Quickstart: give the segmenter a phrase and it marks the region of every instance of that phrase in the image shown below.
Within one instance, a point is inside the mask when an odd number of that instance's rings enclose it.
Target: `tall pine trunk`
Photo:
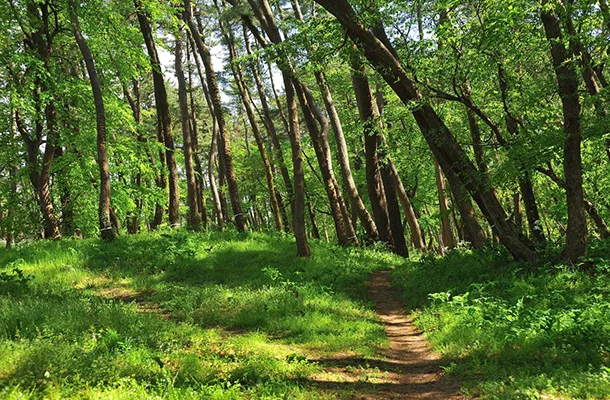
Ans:
[[[179,192],[178,175],[175,154],[175,148],[172,131],[171,117],[166,89],[152,29],[148,16],[145,12],[139,0],[135,0],[136,13],[139,21],[140,29],[143,35],[152,69],[155,103],[157,115],[157,124],[158,136],[160,140],[165,146],[165,160],[169,173],[169,221],[172,226],[179,226]],[[159,212],[157,207],[155,218],[155,224],[157,222]]]
[[[565,139],[564,144],[564,171],[568,218],[568,224],[566,234],[566,247],[563,255],[568,261],[575,262],[585,255],[587,243],[587,229],[584,204],[582,182],[580,105],[578,90],[578,78],[575,63],[572,56],[562,43],[563,36],[559,19],[546,0],[542,4],[541,18],[543,23],[547,39],[550,44],[552,60],[558,83],[558,88],[562,104],[563,111]]]
[[[198,196],[198,191],[194,165],[192,137],[189,111],[186,82],[182,64],[182,41],[183,41],[181,28],[175,38],[175,73],[178,84],[178,93],[183,143],[182,147],[185,161],[185,168],[187,188],[187,203],[189,210],[187,216],[187,228],[194,231],[199,231],[201,223]]]
[[[76,4],[71,0],[69,0],[68,5],[71,23],[72,31],[84,60],[89,78],[93,95],[96,113],[97,147],[97,160],[100,176],[100,191],[98,209],[98,218],[100,233],[101,237],[106,240],[113,239],[115,236],[111,222],[110,217],[111,190],[109,166],[106,141],[106,117],[101,85],[93,57],[89,47],[79,28],[79,24]]]

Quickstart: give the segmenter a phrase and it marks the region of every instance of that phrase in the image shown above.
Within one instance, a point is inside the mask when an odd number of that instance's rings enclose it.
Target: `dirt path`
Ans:
[[[390,347],[386,354],[387,362],[395,366],[394,371],[390,372],[388,377],[389,385],[380,385],[378,394],[362,394],[361,399],[424,399],[439,400],[462,399],[466,397],[458,394],[459,386],[441,375],[440,360],[436,354],[432,353],[424,337],[413,325],[413,321],[407,317],[406,312],[401,300],[393,291],[389,271],[379,271],[372,276],[369,282],[369,290],[376,304],[376,311],[385,326],[386,334],[390,342]]]

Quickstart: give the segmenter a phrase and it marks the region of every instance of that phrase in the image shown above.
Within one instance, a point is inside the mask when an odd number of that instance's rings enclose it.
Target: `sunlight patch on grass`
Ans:
[[[446,371],[461,378],[470,394],[496,399],[563,398],[580,398],[593,399],[610,398],[610,371],[608,367],[610,351],[610,277],[606,274],[590,275],[566,266],[534,266],[511,262],[508,255],[492,250],[482,254],[466,251],[453,251],[444,259],[425,258],[418,263],[408,263],[394,272],[395,284],[402,291],[405,302],[413,308],[423,307],[414,311],[417,326],[424,331],[435,349],[444,356],[448,364]]]
[[[336,398],[335,394],[308,384],[310,377],[320,373],[321,368],[311,355],[347,352],[357,355],[371,355],[387,345],[383,330],[370,307],[365,283],[370,272],[389,267],[395,259],[379,252],[344,249],[313,242],[315,256],[311,261],[295,257],[293,241],[282,237],[257,234],[167,232],[120,237],[110,243],[93,240],[34,243],[0,254],[0,270],[8,273],[0,287],[0,398],[106,398],[110,399],[153,398],[212,398],[325,399]]]

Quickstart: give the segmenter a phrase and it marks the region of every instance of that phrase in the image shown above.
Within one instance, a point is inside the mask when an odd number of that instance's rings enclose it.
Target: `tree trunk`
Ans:
[[[441,238],[443,248],[451,249],[455,247],[455,243],[453,233],[451,227],[450,220],[449,205],[446,193],[446,187],[445,180],[438,162],[434,162],[437,191],[439,204],[439,210]],[[444,255],[444,250],[442,252]]]
[[[354,90],[361,121],[365,123],[365,140],[366,176],[367,190],[372,210],[379,236],[382,241],[390,243],[392,240],[385,196],[379,163],[378,147],[381,139],[376,131],[376,125],[375,120],[376,114],[372,92],[366,76],[364,65],[359,57],[355,57],[351,60],[352,72],[352,83]]]
[[[219,23],[229,49],[229,59],[235,82],[247,115],[263,163],[269,194],[269,198],[277,231],[282,231],[283,227],[282,219],[279,205],[277,200],[272,168],[268,158],[265,145],[260,133],[252,104],[252,100],[245,84],[244,79],[239,66],[235,64],[238,55],[235,49],[233,34],[225,29],[224,24],[220,18]],[[218,8],[219,16],[223,14]]]
[[[193,56],[204,95],[213,124],[212,131],[210,149],[208,157],[208,166],[207,170],[209,183],[216,214],[217,228],[221,233],[224,229],[224,219],[226,207],[223,207],[223,198],[218,188],[214,174],[216,166],[216,159],[218,151],[218,144],[219,131],[218,124],[215,118],[214,106],[211,99],[206,83],[205,75],[202,70],[195,48],[196,48],[192,35],[189,34],[189,38],[193,52]],[[218,180],[222,185],[222,180]]]
[[[244,232],[246,229],[244,216],[242,211],[236,176],[233,164],[232,157],[230,139],[229,139],[220,98],[220,92],[218,87],[210,53],[201,36],[193,20],[190,0],[184,0],[184,19],[188,25],[195,43],[196,47],[203,62],[204,66],[207,83],[213,105],[215,117],[218,123],[219,133],[218,143],[220,151],[223,153],[223,159],[228,189],[231,201],[231,205],[234,216],[234,222],[238,232]]]
[[[51,169],[55,156],[55,143],[57,139],[55,128],[56,113],[54,104],[50,103],[45,108],[45,113],[47,124],[47,140],[40,169],[40,173],[36,172],[35,175],[36,184],[39,198],[39,202],[45,223],[45,238],[51,238],[58,241],[62,236],[60,232],[58,220],[54,210],[50,187],[51,183]],[[33,151],[38,154],[38,145]]]
[[[186,49],[188,70],[188,91],[190,103],[190,128],[192,148],[192,155],[194,163],[195,177],[197,193],[196,193],[198,208],[200,215],[200,220],[204,229],[207,227],[207,208],[205,196],[205,192],[204,175],[201,160],[199,154],[198,127],[196,112],[196,105],[193,84],[191,54],[196,57],[194,50],[190,45],[192,41],[187,31]]]
[[[305,187],[302,154],[301,139],[299,126],[297,106],[294,91],[291,80],[287,73],[283,72],[286,100],[288,108],[291,148],[292,152],[294,192],[293,221],[293,229],[297,246],[297,255],[301,257],[310,257],[311,254],[307,240],[304,216],[305,198],[304,185]]]
[[[263,122],[266,130],[271,140],[277,161],[286,189],[287,195],[292,208],[294,193],[293,186],[285,160],[275,125],[272,118],[262,78],[261,77],[257,60],[250,63],[250,69],[254,77],[259,98],[261,103]],[[243,31],[247,54],[252,57],[252,53],[245,25]],[[284,216],[284,224],[290,224]]]
[[[423,236],[417,216],[407,193],[394,163],[391,159],[387,159],[391,170],[390,170],[393,180],[393,184],[396,189],[398,197],[403,209],[410,231],[410,235],[411,241],[415,249],[425,251],[425,245]]]
[[[147,49],[152,69],[155,101],[157,116],[157,123],[158,135],[165,147],[165,160],[169,173],[169,221],[172,227],[179,225],[179,192],[178,175],[175,154],[175,147],[172,132],[171,116],[169,106],[164,80],[158,55],[155,45],[153,33],[149,19],[142,7],[140,0],[134,0],[141,32],[142,32]],[[158,217],[158,211],[157,209],[154,222],[156,225]]]
[[[315,76],[321,91],[332,128],[333,128],[340,169],[346,191],[350,199],[351,205],[355,211],[367,234],[367,237],[371,240],[377,240],[379,236],[375,222],[367,210],[360,196],[351,171],[347,146],[339,116],[333,101],[330,90],[326,82],[325,74],[321,71],[316,71]]]
[[[35,78],[33,93],[36,112],[35,121],[32,122],[34,133],[32,138],[21,121],[19,109],[15,111],[15,122],[18,130],[26,145],[28,175],[35,192],[44,222],[44,237],[59,240],[61,236],[57,217],[54,210],[50,189],[51,169],[54,160],[56,144],[59,136],[55,126],[56,118],[56,111],[53,96],[50,95],[43,112],[42,105],[42,96],[47,95],[49,90],[48,85],[43,78]],[[50,67],[51,50],[53,38],[50,33],[49,20],[49,3],[26,2],[27,14],[33,20],[29,23],[35,30],[29,33],[29,39],[24,42],[44,66],[47,73],[51,76]],[[46,137],[42,160],[40,160],[39,151],[43,141],[44,124],[43,117],[46,122]]]
[[[350,199],[351,204],[367,233],[368,238],[372,240],[378,239],[379,234],[372,218],[366,209],[360,196],[351,172],[347,147],[339,115],[334,104],[330,90],[327,84],[324,72],[317,68],[314,73],[317,82],[323,96],[323,100],[329,117],[330,123],[335,134],[335,140],[339,161],[340,169],[346,191]],[[296,18],[302,22],[303,17],[298,0],[291,0],[291,4]],[[347,206],[344,203],[339,205],[342,207],[344,219],[349,219],[348,223],[352,224],[351,231],[354,231],[354,224],[348,216]],[[341,190],[336,186],[336,192]]]
[[[381,169],[381,172],[386,198],[389,222],[392,235],[393,243],[392,249],[394,253],[403,257],[408,258],[409,254],[404,235],[404,229],[400,212],[400,209],[392,176],[391,167],[387,162]]]
[[[315,238],[316,239],[320,239],[320,235],[318,227],[315,216],[315,213],[311,205],[310,201],[307,202],[308,211],[310,219],[311,227],[311,237]]]
[[[446,177],[449,184],[451,193],[452,193],[461,218],[463,228],[467,239],[475,249],[482,249],[488,241],[484,232],[477,219],[476,214],[468,193],[466,189],[457,175],[449,166],[440,164],[441,168],[446,172]],[[446,161],[440,157],[436,157],[442,164]]]
[[[219,134],[218,125],[214,118],[213,123],[212,137],[209,155],[208,166],[208,177],[209,181],[216,213],[218,230],[222,232],[224,229],[224,214],[221,199],[216,182],[216,179],[214,175],[214,171],[216,162],[217,142]]]
[[[277,49],[280,54],[276,59],[283,76],[286,100],[288,107],[288,119],[286,124],[289,129],[293,162],[294,176],[294,191],[293,224],[294,232],[297,244],[297,254],[302,257],[310,257],[311,253],[307,241],[304,217],[304,181],[303,166],[301,142],[297,106],[295,96],[295,89],[292,83],[288,58],[284,53],[282,49]],[[273,44],[279,45],[282,41],[278,28],[267,0],[261,0],[262,12],[252,1],[248,1],[261,21],[265,21],[264,27],[268,36]],[[241,17],[253,34],[259,33],[246,15]],[[279,100],[276,95],[276,100],[281,109]],[[263,38],[257,37],[257,41]],[[233,5],[236,2],[231,1]]]
[[[525,206],[526,216],[531,238],[537,246],[543,248],[546,242],[546,238],[542,229],[541,222],[530,173],[523,160],[516,160],[519,173],[518,181],[521,194]],[[508,102],[508,82],[505,75],[503,66],[500,62],[498,66],[498,77],[501,95],[504,107],[507,130],[511,136],[515,137],[519,134],[518,121],[510,112]],[[502,141],[505,148],[509,148],[508,142]]]
[[[561,28],[559,20],[554,11],[548,8],[547,0],[543,0],[542,4],[543,8],[541,14],[546,36],[551,48],[551,55],[558,83],[558,88],[562,103],[564,122],[564,130],[566,135],[564,145],[564,170],[568,217],[568,226],[566,232],[566,247],[563,255],[569,262],[575,262],[586,254],[587,240],[587,229],[583,196],[582,176],[580,109],[578,89],[578,79],[572,55],[563,45]]]
[[[301,107],[316,155],[322,178],[324,187],[326,191],[339,243],[344,246],[349,244],[354,238],[353,226],[350,233],[349,224],[351,228],[351,222],[348,214],[346,222],[346,216],[343,211],[341,202],[343,201],[336,181],[332,169],[330,154],[330,150],[327,139],[328,129],[327,121],[322,120],[325,124],[321,129],[317,126],[313,108],[317,105],[311,104],[306,96],[306,90],[298,80],[293,78],[293,85],[298,96]]]
[[[182,64],[182,30],[180,29],[175,39],[175,73],[178,84],[178,93],[183,141],[182,147],[185,161],[185,168],[187,188],[187,203],[189,210],[187,216],[187,229],[199,232],[201,224],[198,197],[198,191],[194,165],[192,137],[189,112],[186,82]]]
[[[76,4],[71,0],[68,2],[72,31],[85,62],[93,94],[96,113],[97,147],[97,159],[100,176],[100,190],[98,210],[98,217],[101,239],[109,240],[113,239],[115,235],[110,219],[110,206],[111,200],[110,193],[111,189],[108,157],[106,147],[106,124],[105,109],[100,81],[92,54],[85,39],[80,32]]]
[[[491,225],[495,227],[503,243],[516,259],[525,260],[533,260],[537,258],[537,253],[519,238],[519,233],[513,223],[507,219],[506,213],[497,198],[492,184],[472,163],[452,134],[430,105],[422,101],[422,97],[415,84],[403,68],[387,38],[380,38],[374,34],[361,23],[347,0],[315,0],[334,15],[346,30],[347,35],[353,39],[363,51],[368,60],[376,67],[385,80],[396,93],[404,104],[410,107],[423,135],[445,173],[452,169],[470,193]]]

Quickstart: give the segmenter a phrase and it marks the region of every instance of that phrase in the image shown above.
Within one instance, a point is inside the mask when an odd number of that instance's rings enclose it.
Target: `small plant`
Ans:
[[[10,272],[0,272],[0,295],[17,294],[21,293],[27,290],[29,282],[31,281],[33,277],[24,273],[21,269],[17,267],[13,267]]]

